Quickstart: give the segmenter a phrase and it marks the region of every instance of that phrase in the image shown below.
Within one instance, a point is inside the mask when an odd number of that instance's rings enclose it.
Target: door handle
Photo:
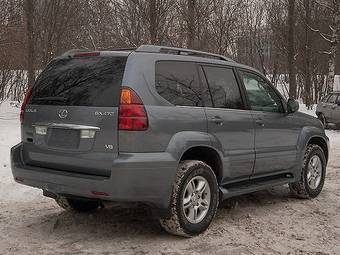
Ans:
[[[257,119],[255,122],[256,124],[262,127],[266,126],[265,125],[262,119]]]
[[[218,116],[214,116],[216,117],[211,118],[211,122],[212,122],[218,125],[223,125],[223,121],[224,122],[222,118]]]

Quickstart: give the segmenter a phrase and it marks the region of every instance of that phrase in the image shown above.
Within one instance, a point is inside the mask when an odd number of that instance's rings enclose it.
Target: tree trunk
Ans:
[[[149,11],[150,27],[149,25],[150,40],[151,44],[156,44],[157,42],[157,21],[156,4],[156,0],[149,0]]]
[[[288,0],[288,62],[289,84],[289,97],[296,99],[296,77],[295,62],[294,57],[295,59],[295,0]]]
[[[34,5],[33,0],[25,0],[24,4],[24,8],[26,21],[26,41],[27,39],[26,46],[26,64],[27,74],[28,84],[28,88],[32,87],[35,79],[34,57],[34,38],[33,25],[34,9]]]
[[[326,92],[328,93],[333,91],[335,78],[335,72],[336,56],[337,46],[332,44],[329,56],[328,65],[328,71],[326,83],[327,87],[327,91]]]
[[[328,64],[328,72],[326,84],[326,92],[328,93],[332,91],[333,91],[334,86],[335,74],[336,58],[337,52],[337,47],[339,43],[340,23],[340,4],[338,1],[334,1],[332,22],[331,29],[332,32],[331,37],[329,57]]]
[[[188,19],[187,28],[187,48],[194,48],[195,30],[195,0],[187,0],[187,21]]]
[[[311,46],[312,48],[311,42],[311,38],[310,34],[311,32],[309,26],[310,28],[311,22],[311,15],[310,0],[304,0],[305,14],[306,12],[305,23],[305,74],[304,85],[305,103],[308,109],[309,109],[312,104],[312,99],[313,97],[311,87],[312,83],[311,76]]]

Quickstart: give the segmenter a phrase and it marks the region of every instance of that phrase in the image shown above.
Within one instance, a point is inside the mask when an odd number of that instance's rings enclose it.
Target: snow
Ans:
[[[0,194],[8,194],[0,199],[3,201],[8,200],[30,200],[28,199],[34,200],[37,194],[40,194],[40,192],[34,189],[21,185],[17,185],[14,181],[12,177],[10,165],[10,148],[16,144],[20,142],[20,132],[19,115],[20,109],[17,103],[8,101],[4,101],[0,106],[0,156],[1,154],[0,163]]]
[[[307,109],[307,108],[304,104],[300,103],[299,110],[299,111],[310,115],[316,117],[315,111],[316,109],[316,105],[314,105],[313,104],[312,109]]]
[[[9,102],[5,102],[0,105],[0,190],[1,194],[0,203],[0,254],[7,254],[72,254],[189,254],[334,254],[340,254],[340,177],[339,173],[340,143],[340,131],[332,130],[327,130],[327,134],[330,138],[331,152],[326,182],[323,192],[318,198],[311,200],[299,200],[291,197],[286,186],[278,187],[235,198],[235,205],[231,208],[224,203],[218,212],[209,229],[201,235],[190,239],[177,238],[162,232],[157,223],[143,207],[135,205],[114,205],[108,208],[100,209],[96,213],[88,215],[67,212],[58,207],[52,199],[43,197],[40,190],[18,184],[13,181],[10,166],[10,148],[20,141],[19,108]],[[300,111],[313,115],[315,110],[308,110],[301,104]]]

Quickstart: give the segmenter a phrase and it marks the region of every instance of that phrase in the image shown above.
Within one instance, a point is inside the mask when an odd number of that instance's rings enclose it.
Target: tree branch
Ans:
[[[326,34],[322,32],[318,29],[316,29],[312,28],[309,24],[306,24],[309,29],[313,32],[319,33],[320,36],[325,40],[330,43],[332,43],[334,42],[330,39],[325,36],[327,36],[331,37],[331,35]]]
[[[332,7],[327,4],[317,1],[315,1],[316,3],[325,8],[333,12],[335,12],[335,11]]]

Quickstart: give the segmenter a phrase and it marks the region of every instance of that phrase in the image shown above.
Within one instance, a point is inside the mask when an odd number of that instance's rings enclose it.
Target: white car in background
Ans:
[[[340,91],[335,91],[330,93],[321,100],[318,104],[316,110],[316,114],[321,122],[322,122],[325,128],[329,126],[329,124],[334,125],[338,128],[340,128]]]

